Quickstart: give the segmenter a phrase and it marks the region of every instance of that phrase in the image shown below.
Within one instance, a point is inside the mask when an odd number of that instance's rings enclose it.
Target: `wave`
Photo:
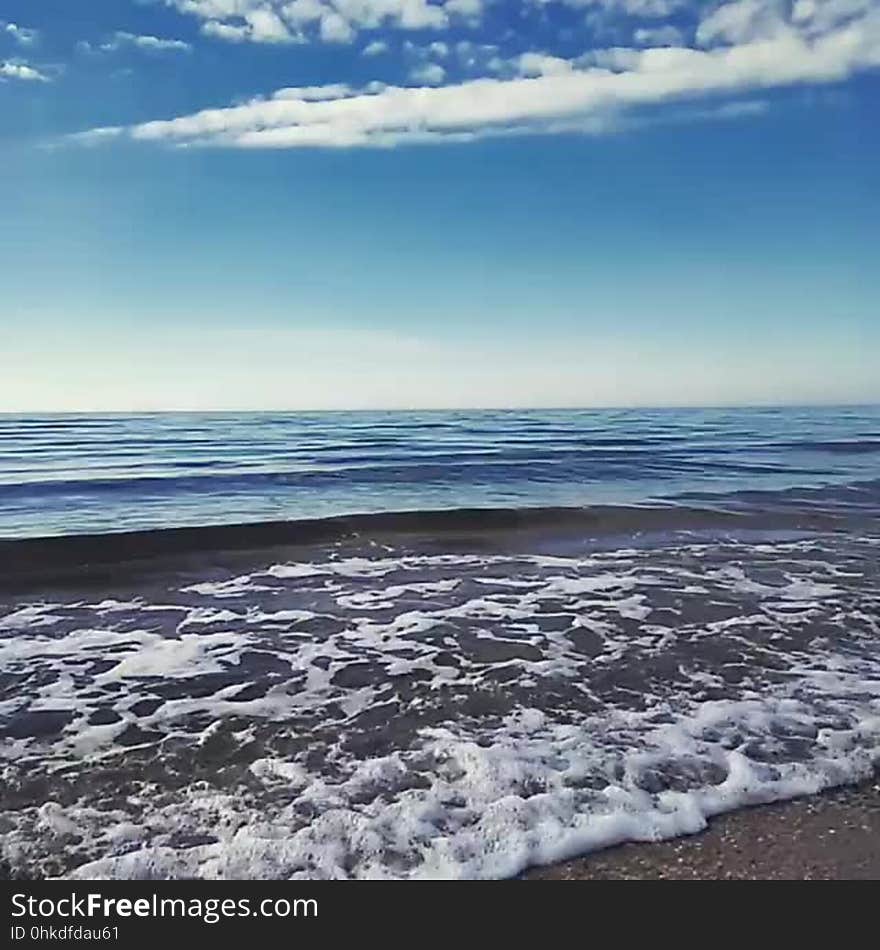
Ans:
[[[848,513],[858,512],[870,515],[880,515],[880,479],[862,479],[837,485],[793,487],[776,491],[765,491],[749,489],[729,492],[723,496],[724,505],[731,510],[760,510],[764,509],[785,510],[802,509],[816,511]],[[705,503],[719,500],[719,496],[711,492],[691,491],[675,495],[673,500],[683,503]]]
[[[351,540],[370,541],[386,536],[413,536],[421,540],[445,538],[461,541],[502,543],[511,539],[525,540],[529,536],[596,538],[627,537],[664,533],[739,529],[766,532],[784,530],[827,530],[844,525],[847,513],[804,506],[801,510],[778,504],[778,495],[769,493],[754,498],[765,503],[760,507],[719,506],[723,498],[708,496],[716,505],[699,507],[673,503],[655,505],[571,507],[458,508],[348,514],[322,518],[198,525],[155,529],[31,537],[0,541],[0,589],[22,576],[47,576],[53,571],[204,552],[243,551]],[[880,491],[880,480],[867,484]]]
[[[786,449],[794,449],[842,454],[867,454],[880,452],[880,439],[864,439],[860,440],[836,440],[824,441],[810,440],[774,443],[774,447]]]
[[[8,498],[32,498],[89,494],[98,495],[208,493],[219,491],[241,492],[267,490],[275,486],[286,488],[319,488],[327,485],[416,486],[469,484],[473,482],[490,482],[500,488],[521,481],[540,483],[574,483],[637,480],[650,476],[660,479],[681,474],[830,477],[832,471],[787,464],[697,459],[671,454],[596,451],[585,454],[574,451],[558,450],[541,453],[460,453],[453,455],[401,456],[339,456],[318,464],[306,459],[289,470],[248,472],[241,470],[241,460],[187,460],[148,464],[155,469],[165,469],[168,474],[128,474],[110,478],[100,473],[113,465],[95,465],[93,477],[30,477],[25,480],[12,480],[13,471],[7,469],[6,480],[0,483],[0,496]],[[198,469],[234,466],[234,471],[200,473]],[[180,468],[197,470],[187,474],[178,474]]]

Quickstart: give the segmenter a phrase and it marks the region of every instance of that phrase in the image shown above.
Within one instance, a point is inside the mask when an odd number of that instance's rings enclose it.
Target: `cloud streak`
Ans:
[[[269,99],[121,128],[92,130],[85,138],[127,137],[139,141],[249,148],[388,146],[410,142],[471,139],[483,136],[580,128],[593,132],[613,125],[613,117],[635,108],[658,107],[667,102],[729,96],[801,84],[837,83],[860,71],[880,67],[880,10],[874,4],[853,10],[854,0],[825,0],[849,5],[849,12],[829,21],[816,28],[819,6],[812,10],[801,2],[800,19],[737,19],[735,12],[721,17],[724,38],[733,30],[739,41],[729,43],[719,36],[717,23],[705,36],[706,47],[617,48],[589,53],[565,67],[562,62],[528,64],[530,74],[508,79],[483,78],[441,86],[382,86],[359,92],[332,86],[332,94],[286,92]],[[755,6],[755,0],[736,0],[729,8]],[[439,74],[422,79],[439,80]]]
[[[125,47],[132,47],[150,52],[189,52],[193,49],[189,43],[176,39],[161,38],[151,35],[141,35],[123,31],[117,31],[112,38],[101,44],[100,49],[106,52],[116,51]]]

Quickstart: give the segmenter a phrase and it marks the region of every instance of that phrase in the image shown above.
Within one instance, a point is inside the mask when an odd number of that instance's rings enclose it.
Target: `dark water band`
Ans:
[[[0,570],[8,580],[10,575],[133,561],[203,552],[240,551],[331,542],[347,539],[396,535],[480,537],[489,534],[522,533],[550,531],[557,535],[600,537],[647,532],[684,531],[735,528],[766,530],[783,529],[824,529],[840,524],[841,519],[829,513],[784,511],[729,511],[668,505],[664,506],[599,506],[584,508],[456,509],[363,514],[328,518],[185,527],[138,531],[0,540]]]

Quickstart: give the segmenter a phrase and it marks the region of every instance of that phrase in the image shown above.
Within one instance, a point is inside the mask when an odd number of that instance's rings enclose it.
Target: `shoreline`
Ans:
[[[873,778],[858,785],[841,786],[814,795],[737,809],[712,818],[704,832],[657,842],[629,842],[557,864],[529,869],[514,879],[525,881],[659,880],[880,880],[880,769]],[[35,881],[43,878],[19,871],[0,860],[0,881]]]
[[[872,778],[856,786],[842,786],[814,795],[735,810],[712,818],[704,832],[657,842],[627,843],[554,865],[530,869],[519,876],[523,880],[880,880],[880,770]]]

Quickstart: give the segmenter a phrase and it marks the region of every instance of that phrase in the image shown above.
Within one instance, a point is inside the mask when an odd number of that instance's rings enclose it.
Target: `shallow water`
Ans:
[[[880,760],[879,536],[835,534],[794,539],[669,537],[642,546],[552,553],[547,539],[541,553],[335,546],[311,560],[255,560],[247,571],[215,570],[129,580],[118,591],[12,600],[0,612],[0,641],[4,854],[10,866],[33,873],[136,877],[497,877],[627,839],[647,840],[700,830],[709,815],[745,804],[783,798],[866,777]]]

